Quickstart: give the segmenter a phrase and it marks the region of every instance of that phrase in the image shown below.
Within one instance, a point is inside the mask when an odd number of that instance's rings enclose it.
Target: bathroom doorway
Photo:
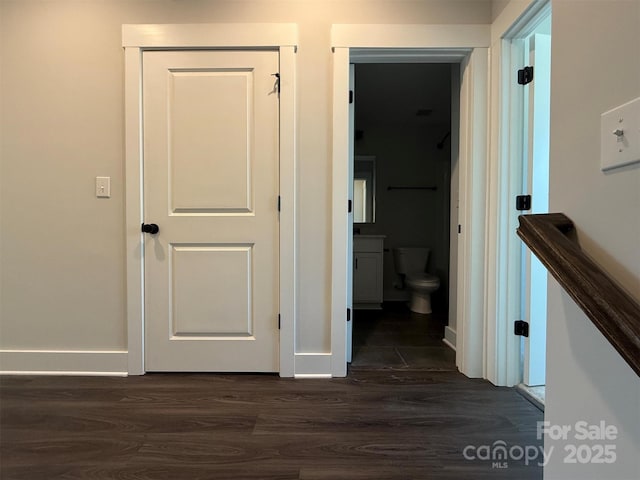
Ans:
[[[457,207],[457,188],[452,193],[452,175],[456,175],[456,165],[452,163],[452,144],[457,154],[459,63],[359,63],[351,67],[352,102],[352,156],[350,169],[353,173],[354,222],[353,301],[352,336],[353,346],[351,366],[361,368],[405,368],[455,370],[455,342],[445,340],[450,321],[449,301],[451,236],[456,235],[457,219],[452,220],[452,204]],[[428,247],[430,252],[424,270],[439,280],[439,287],[430,294],[432,312],[428,314],[412,312],[408,305],[412,293],[404,277],[398,274],[394,260],[394,249],[402,247]]]

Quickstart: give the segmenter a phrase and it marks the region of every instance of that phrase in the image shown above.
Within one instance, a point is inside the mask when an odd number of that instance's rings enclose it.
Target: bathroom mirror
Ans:
[[[375,185],[376,181],[375,174],[376,169],[375,160],[375,156],[363,155],[356,155],[354,159],[354,183],[353,187],[354,203],[354,223],[375,223]]]

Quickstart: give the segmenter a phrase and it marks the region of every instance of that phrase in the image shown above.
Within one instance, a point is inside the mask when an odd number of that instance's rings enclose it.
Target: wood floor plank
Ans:
[[[489,462],[464,460],[462,452],[466,445],[490,445],[499,439],[511,445],[540,445],[535,436],[535,425],[543,415],[512,389],[494,387],[487,382],[469,379],[456,372],[408,371],[353,369],[347,379],[307,380],[282,379],[272,375],[211,375],[155,374],[138,377],[105,379],[73,377],[5,377],[0,379],[0,479],[181,479],[294,479],[361,478],[376,479],[489,478],[540,479],[541,467],[512,464],[507,469],[498,471]]]
[[[357,321],[368,319],[353,335],[357,344],[369,350],[378,363],[374,365],[365,358],[349,370],[348,378],[293,380],[267,374],[152,374],[122,378],[88,377],[0,377],[0,480],[107,480],[225,480],[229,479],[266,480],[369,480],[494,479],[541,480],[542,467],[510,460],[507,468],[498,468],[490,461],[466,459],[463,453],[466,446],[490,446],[499,440],[510,446],[542,446],[536,435],[536,422],[543,420],[541,412],[511,388],[498,388],[483,380],[467,378],[456,371],[451,352],[441,343],[443,324],[427,316],[411,314],[396,305],[386,316],[378,312],[354,317]],[[389,349],[379,356],[374,349],[379,345]]]

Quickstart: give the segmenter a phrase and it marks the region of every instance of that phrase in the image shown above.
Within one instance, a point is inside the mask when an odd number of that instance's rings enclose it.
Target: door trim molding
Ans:
[[[485,223],[487,186],[486,177],[488,126],[488,93],[490,26],[484,25],[332,25],[333,68],[333,104],[332,239],[331,372],[333,376],[346,376],[346,347],[347,269],[351,263],[347,253],[348,220],[346,206],[348,187],[348,99],[350,54],[352,50],[360,55],[369,49],[377,51],[369,57],[381,56],[385,58],[403,51],[415,61],[419,55],[423,62],[438,61],[456,59],[461,63],[460,132],[460,220],[463,230],[458,242],[458,278],[457,291],[458,317],[456,343],[456,363],[461,372],[471,377],[484,377],[485,313]],[[463,56],[461,49],[467,49]]]
[[[530,0],[522,3],[511,2],[496,20],[492,28],[491,65],[492,84],[491,89],[492,102],[490,116],[491,129],[488,182],[492,187],[488,201],[489,216],[487,223],[487,314],[486,378],[494,384],[501,386],[513,386],[521,382],[520,359],[520,337],[513,335],[513,321],[520,317],[521,290],[520,285],[521,270],[520,259],[522,244],[515,232],[518,222],[513,202],[515,195],[521,192],[522,173],[512,160],[520,157],[522,145],[518,129],[522,129],[522,119],[515,104],[522,101],[523,89],[514,82],[515,66],[522,67],[521,62],[513,62],[514,50],[521,37],[525,36],[527,26],[539,15],[550,12],[551,4],[546,0]]]
[[[296,215],[297,195],[296,180],[297,157],[296,150],[296,66],[297,24],[141,24],[122,26],[122,45],[125,51],[125,123],[126,231],[126,310],[128,341],[127,370],[129,375],[145,374],[144,357],[144,245],[140,227],[143,217],[142,54],[147,49],[214,49],[219,48],[272,49],[279,52],[281,90],[280,95],[280,195],[282,199],[280,215],[279,296],[281,320],[280,339],[280,376],[293,377],[295,372],[296,278],[297,232]]]

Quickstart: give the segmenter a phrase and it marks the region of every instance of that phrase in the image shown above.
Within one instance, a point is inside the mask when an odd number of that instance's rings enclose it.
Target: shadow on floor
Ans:
[[[354,312],[353,323],[353,356],[352,367],[378,369],[382,368],[435,371],[455,371],[455,352],[443,343],[445,320],[437,314],[424,315],[411,312],[404,302],[389,302],[384,304],[382,310],[358,310]]]

